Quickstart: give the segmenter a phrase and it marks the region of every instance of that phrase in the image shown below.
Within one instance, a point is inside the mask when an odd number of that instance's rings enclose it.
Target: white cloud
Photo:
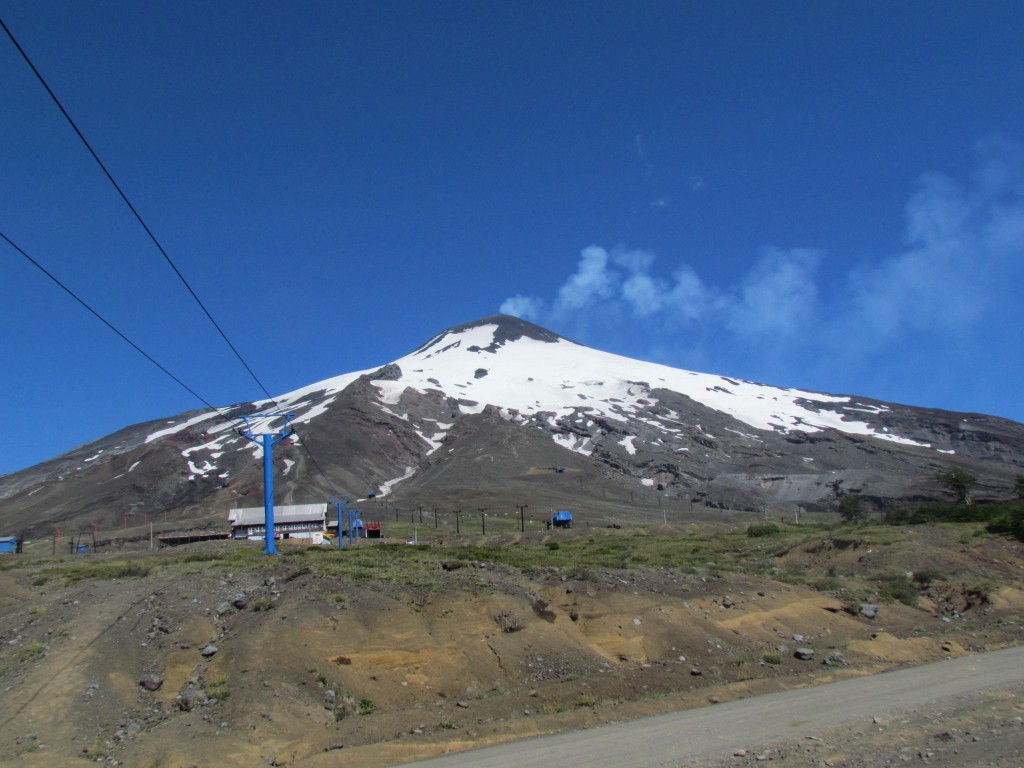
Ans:
[[[906,387],[912,403],[929,391],[955,393],[964,387],[960,370],[966,358],[1007,371],[1006,376],[1024,374],[1020,352],[1011,341],[1024,325],[1024,308],[1018,294],[1024,277],[1024,148],[992,138],[979,144],[979,170],[964,184],[938,172],[922,174],[904,209],[904,238],[891,255],[877,255],[839,273],[822,249],[766,247],[732,283],[713,283],[684,261],[666,272],[651,251],[587,247],[549,307],[540,297],[513,296],[503,304],[503,310],[540,322],[582,341],[636,356],[655,355],[665,363],[686,367],[698,359],[719,368],[711,370],[796,386],[821,386],[854,391],[860,375]]]
[[[555,305],[556,313],[580,309],[590,304],[596,299],[605,299],[610,297],[615,289],[616,276],[608,270],[609,255],[606,250],[598,246],[591,246],[583,250],[576,271],[559,290]]]
[[[735,297],[722,300],[727,326],[736,334],[746,337],[765,335],[792,335],[801,331],[814,319],[817,301],[817,287],[814,274],[823,256],[821,252],[809,249],[782,250],[769,247],[744,277]]]
[[[544,303],[541,299],[532,297],[527,297],[520,295],[516,295],[506,299],[500,307],[499,312],[503,314],[507,314],[529,320],[540,320],[543,311]]]

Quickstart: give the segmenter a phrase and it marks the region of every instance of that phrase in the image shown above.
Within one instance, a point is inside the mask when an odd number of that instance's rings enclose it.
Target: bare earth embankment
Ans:
[[[762,539],[705,525],[630,530],[597,528],[492,537],[455,537],[416,546],[366,543],[343,552],[286,545],[278,558],[264,557],[255,543],[214,542],[158,551],[57,558],[34,553],[0,561],[0,761],[28,767],[83,763],[176,768],[219,765],[386,766],[480,746],[725,702],[1022,644],[1024,593],[1021,544],[962,525],[900,528],[795,527]],[[847,725],[742,753],[733,743],[702,764],[879,765],[926,761],[934,765],[1018,765],[1022,734],[1016,688],[938,702],[919,711]]]

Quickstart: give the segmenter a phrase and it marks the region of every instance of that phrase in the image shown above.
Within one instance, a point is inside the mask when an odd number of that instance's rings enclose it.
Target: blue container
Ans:
[[[78,544],[76,550],[76,554],[86,554],[88,551],[88,545],[84,544]]]

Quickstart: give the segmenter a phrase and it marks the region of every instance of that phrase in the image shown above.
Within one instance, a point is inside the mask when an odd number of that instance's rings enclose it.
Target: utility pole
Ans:
[[[336,505],[337,513],[337,527],[339,543],[339,551],[345,547],[343,543],[345,530],[342,526],[342,513],[345,506],[348,502],[350,497],[346,495],[342,496],[331,496],[328,502]]]
[[[529,505],[525,503],[521,505],[516,505],[519,510],[520,524],[520,528],[521,532],[525,532],[524,511]]]
[[[274,542],[273,472],[272,458],[273,454],[273,445],[294,433],[294,428],[288,427],[287,423],[296,417],[292,412],[287,414],[254,414],[241,417],[245,423],[245,427],[238,430],[238,434],[263,448],[264,488],[265,528],[265,547],[262,553],[270,555],[278,554]],[[283,417],[286,425],[278,432],[255,434],[250,419],[275,420]]]
[[[438,528],[438,508],[434,507],[436,508],[433,508],[434,522],[435,529]]]
[[[457,535],[460,534],[460,525],[461,509],[459,509],[454,511],[456,518],[456,531]]]
[[[482,535],[486,533],[485,524],[485,512],[487,508],[478,508],[479,513],[480,511],[481,517]]]
[[[353,538],[360,538],[356,530],[363,530],[363,526],[360,515],[361,515],[361,511],[357,508],[350,508],[348,511],[349,537],[351,546],[353,543]]]

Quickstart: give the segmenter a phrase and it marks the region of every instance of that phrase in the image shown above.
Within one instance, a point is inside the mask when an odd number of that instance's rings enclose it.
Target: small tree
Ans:
[[[855,494],[845,494],[839,498],[839,513],[844,522],[849,523],[858,523],[864,520],[867,514],[863,504],[859,495]]]
[[[956,494],[958,503],[968,505],[972,503],[971,492],[977,481],[975,477],[968,472],[958,467],[939,474],[938,481],[944,485]]]

